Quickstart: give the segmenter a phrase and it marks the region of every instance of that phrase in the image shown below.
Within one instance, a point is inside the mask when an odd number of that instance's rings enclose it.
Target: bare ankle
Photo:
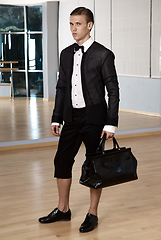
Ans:
[[[91,215],[97,216],[97,210],[91,209],[89,209],[88,213],[93,214]]]
[[[68,206],[63,207],[65,206],[58,206],[58,208],[61,212],[65,213],[68,212],[69,208]]]

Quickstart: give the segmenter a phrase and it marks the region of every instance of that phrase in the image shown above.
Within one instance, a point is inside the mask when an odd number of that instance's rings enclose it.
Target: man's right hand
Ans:
[[[54,136],[60,136],[59,131],[59,126],[57,125],[52,125],[51,128],[51,130]]]

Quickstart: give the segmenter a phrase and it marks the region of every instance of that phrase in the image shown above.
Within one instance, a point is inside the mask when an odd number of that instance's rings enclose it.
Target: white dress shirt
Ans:
[[[72,104],[73,108],[82,108],[86,106],[85,104],[85,100],[84,100],[82,87],[81,74],[81,64],[83,53],[82,54],[82,49],[79,49],[79,50],[75,52],[74,57],[73,69],[72,80],[72,94],[71,92],[72,100]],[[82,44],[83,47],[84,45],[84,51],[85,53],[92,44],[94,42],[92,38],[90,37],[87,41]],[[110,125],[105,125],[103,129],[105,131],[106,131],[110,132],[115,133],[115,127]],[[59,125],[59,123],[52,123],[52,125]]]

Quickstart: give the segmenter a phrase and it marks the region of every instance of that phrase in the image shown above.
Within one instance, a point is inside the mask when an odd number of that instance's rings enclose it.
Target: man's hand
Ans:
[[[101,139],[105,133],[106,135],[106,139],[113,138],[114,137],[114,133],[105,131],[103,130],[101,135]]]
[[[54,136],[60,136],[59,131],[59,126],[57,125],[52,125],[51,128],[51,130]]]

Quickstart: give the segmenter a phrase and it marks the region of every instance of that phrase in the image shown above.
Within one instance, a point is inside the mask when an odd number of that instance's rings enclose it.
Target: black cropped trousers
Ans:
[[[95,153],[96,150],[99,144],[100,138],[104,125],[102,124],[90,124],[86,122],[86,108],[82,108],[80,109],[73,109],[73,122],[71,123],[65,123],[62,129],[61,134],[59,141],[57,152],[54,159],[55,171],[54,176],[57,178],[68,179],[72,177],[72,169],[75,159],[75,158],[82,143],[83,142],[86,148],[86,154]]]

